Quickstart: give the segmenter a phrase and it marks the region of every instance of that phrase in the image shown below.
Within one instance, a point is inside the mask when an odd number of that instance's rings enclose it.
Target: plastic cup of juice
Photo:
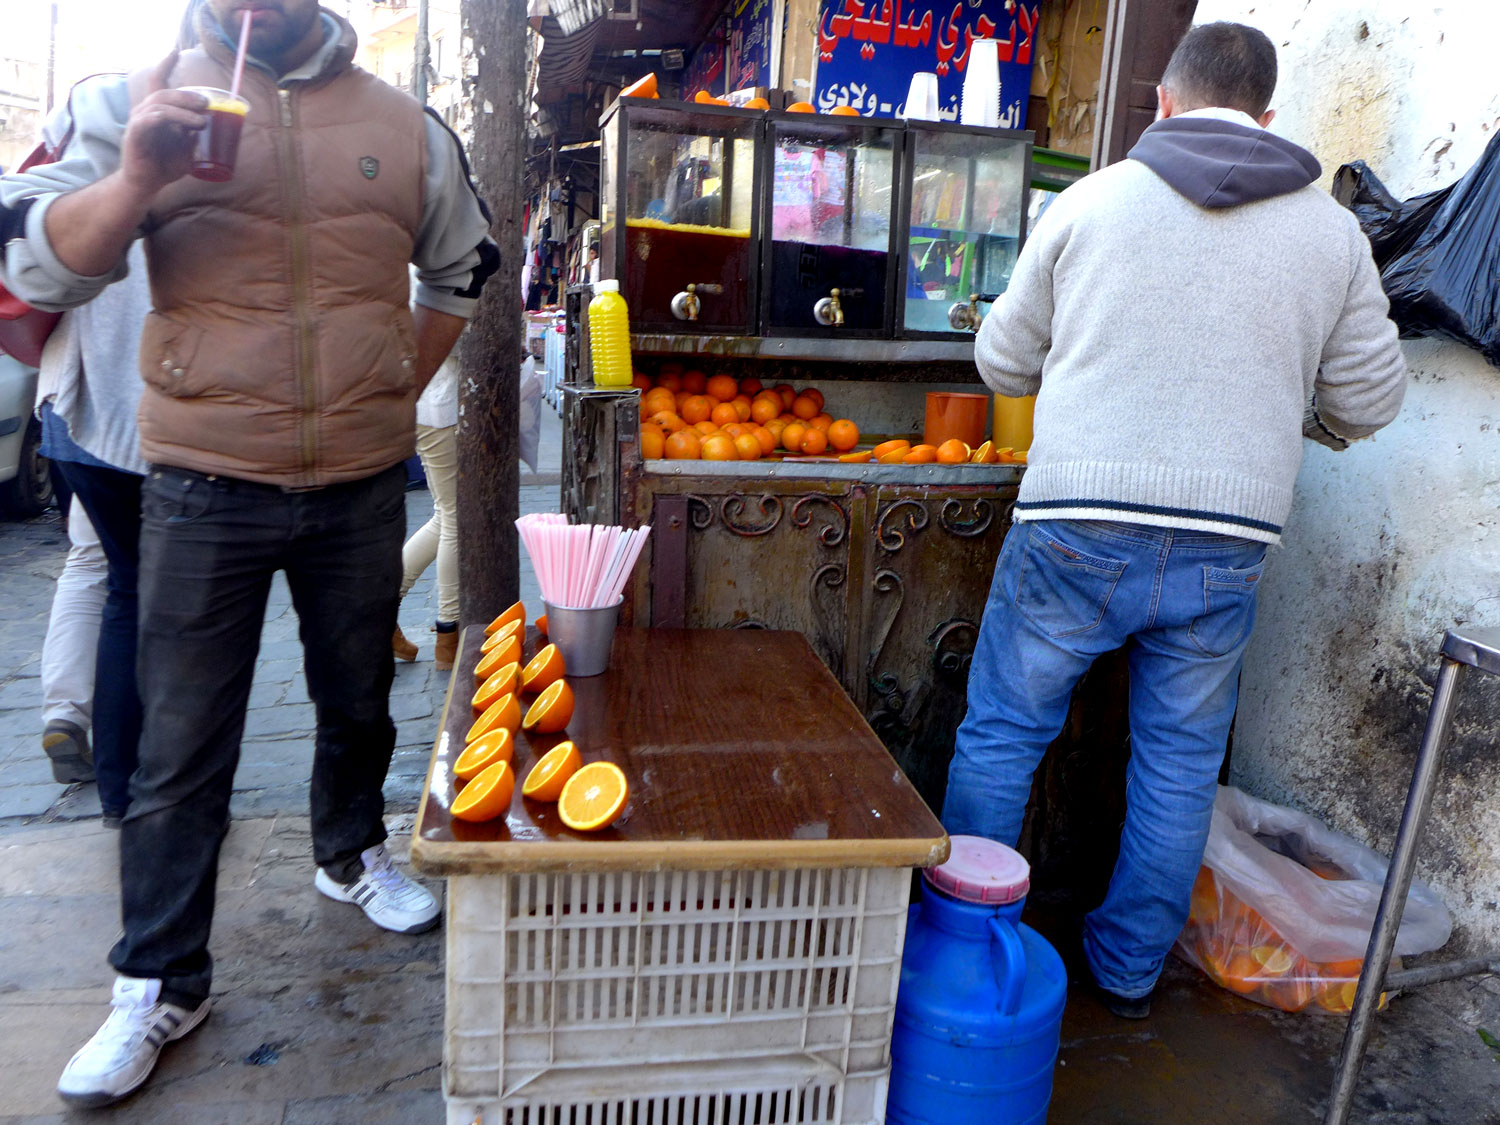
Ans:
[[[210,182],[227,182],[233,178],[242,129],[250,107],[249,101],[226,90],[211,87],[189,86],[181,89],[203,96],[207,101],[208,124],[198,135],[191,171],[193,177]]]

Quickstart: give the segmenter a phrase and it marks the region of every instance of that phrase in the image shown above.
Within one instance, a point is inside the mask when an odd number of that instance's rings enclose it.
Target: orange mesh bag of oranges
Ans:
[[[1187,921],[1175,944],[1175,952],[1223,987],[1251,999],[1288,1012],[1305,1011],[1347,1015],[1351,1008],[1388,864],[1387,858],[1302,812],[1265,802],[1232,788],[1219,787],[1203,863],[1192,891]],[[1398,957],[1430,951],[1446,943],[1451,927],[1449,912],[1431,888],[1414,880],[1394,950]]]

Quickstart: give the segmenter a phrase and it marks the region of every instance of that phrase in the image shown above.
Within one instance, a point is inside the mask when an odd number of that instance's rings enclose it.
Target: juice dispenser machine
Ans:
[[[759,204],[762,177],[760,153],[764,114],[735,108],[620,97],[601,121],[601,276],[619,279],[634,332],[755,335],[757,331]]]
[[[1007,288],[1025,233],[1031,171],[1032,133],[912,121],[907,124],[905,152],[908,232],[900,267],[897,335],[906,338],[956,339],[975,332],[992,302]]]
[[[761,320],[765,336],[890,337],[892,333],[898,250],[898,195],[903,124],[899,121],[789,113],[769,115],[767,130],[767,236],[764,241]]]

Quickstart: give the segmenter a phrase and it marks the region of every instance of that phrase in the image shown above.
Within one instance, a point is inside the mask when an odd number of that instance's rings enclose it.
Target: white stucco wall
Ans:
[[[1341,454],[1308,443],[1284,546],[1272,554],[1257,630],[1247,657],[1235,738],[1234,781],[1254,793],[1307,809],[1389,851],[1428,706],[1442,630],[1454,623],[1500,624],[1500,372],[1466,347],[1418,340],[1405,345],[1413,372],[1402,414],[1387,430]],[[1472,166],[1500,124],[1500,92],[1493,46],[1500,41],[1500,2],[1486,0],[1420,5],[1383,0],[1199,0],[1197,22],[1228,18],[1260,27],[1277,43],[1281,68],[1273,130],[1311,150],[1323,164],[1325,187],[1339,164],[1363,158],[1400,199],[1447,184]],[[1438,886],[1454,912],[1461,946],[1500,942],[1500,680],[1475,675],[1466,687],[1454,741],[1424,845],[1422,875]]]

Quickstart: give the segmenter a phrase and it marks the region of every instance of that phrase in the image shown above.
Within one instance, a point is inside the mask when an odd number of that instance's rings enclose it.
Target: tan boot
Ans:
[[[456,628],[449,631],[436,633],[434,652],[434,665],[437,670],[448,670],[452,668],[456,658],[459,634]]]
[[[396,658],[409,662],[414,661],[418,653],[418,646],[405,638],[399,626],[396,626],[393,638],[393,651]]]

